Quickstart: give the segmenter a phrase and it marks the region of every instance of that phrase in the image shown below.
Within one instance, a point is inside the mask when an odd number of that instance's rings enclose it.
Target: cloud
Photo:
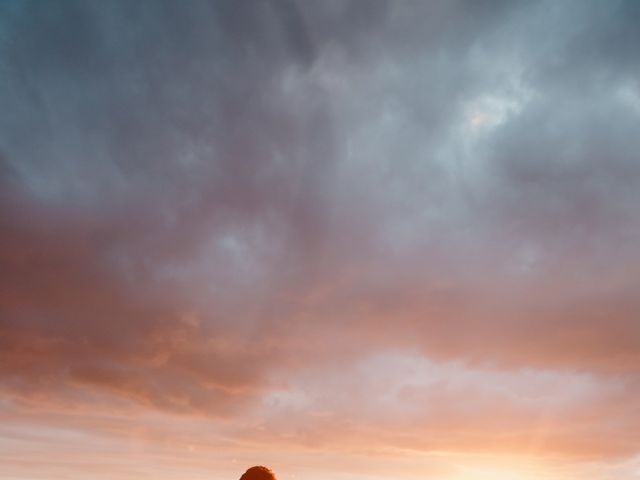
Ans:
[[[567,424],[550,426],[538,452],[561,452],[568,457],[631,456],[638,438],[621,423],[637,426],[637,411],[630,400],[636,394],[640,348],[637,259],[640,230],[638,203],[638,62],[632,52],[638,8],[631,2],[426,2],[193,1],[178,6],[175,2],[19,2],[0,5],[0,112],[0,178],[0,393],[20,413],[92,408],[118,417],[143,410],[173,416],[215,419],[216,428],[242,443],[252,435],[266,444],[272,431],[283,443],[361,445],[374,435],[379,449],[502,451],[508,443],[522,453],[537,430],[541,406],[522,381],[558,393],[549,417]],[[395,379],[439,377],[429,385],[395,384]],[[391,350],[419,368],[417,373],[383,355]],[[269,428],[264,438],[254,432],[258,425]]]

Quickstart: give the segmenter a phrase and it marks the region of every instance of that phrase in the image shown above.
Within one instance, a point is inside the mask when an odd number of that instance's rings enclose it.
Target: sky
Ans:
[[[282,480],[640,480],[640,43],[640,2],[615,0],[389,0],[99,0],[0,0],[0,477],[4,480],[235,480],[252,464],[268,464]]]

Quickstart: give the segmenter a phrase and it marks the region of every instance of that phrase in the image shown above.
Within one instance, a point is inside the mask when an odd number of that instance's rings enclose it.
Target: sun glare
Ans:
[[[528,472],[524,472],[516,470],[507,470],[496,468],[468,468],[456,476],[451,480],[531,480],[543,478],[549,478],[547,477],[542,477],[538,474],[534,475]]]
[[[547,468],[537,462],[533,463],[525,460],[517,461],[507,458],[503,459],[495,458],[493,459],[473,461],[468,464],[457,466],[457,472],[451,478],[451,480],[556,480],[557,477],[550,472]]]

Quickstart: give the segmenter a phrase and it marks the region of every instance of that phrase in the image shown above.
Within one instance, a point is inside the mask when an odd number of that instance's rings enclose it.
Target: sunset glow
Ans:
[[[283,480],[640,480],[640,54],[640,0],[553,0],[0,0],[0,480],[237,480],[252,465],[267,465]]]

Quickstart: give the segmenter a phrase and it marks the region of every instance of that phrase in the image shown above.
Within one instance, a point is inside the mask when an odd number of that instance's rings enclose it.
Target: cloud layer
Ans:
[[[218,468],[244,452],[277,447],[281,469],[305,473],[285,452],[350,453],[350,461],[331,458],[337,472],[372,472],[355,459],[372,452],[392,460],[383,468],[433,472],[443,478],[465,478],[434,458],[396,466],[406,452],[521,456],[553,462],[564,479],[589,471],[631,479],[640,445],[640,413],[634,401],[640,394],[640,265],[640,159],[640,62],[635,54],[640,10],[635,2],[558,2],[198,1],[6,2],[0,3],[0,333],[0,399],[7,425],[0,433],[11,452],[7,476],[34,475],[27,448],[50,448],[63,426],[98,443],[109,438],[137,438],[156,449],[170,441],[198,451],[220,450]],[[82,468],[61,464],[59,479]],[[128,462],[118,474],[136,476]],[[207,431],[188,426],[206,421]]]

